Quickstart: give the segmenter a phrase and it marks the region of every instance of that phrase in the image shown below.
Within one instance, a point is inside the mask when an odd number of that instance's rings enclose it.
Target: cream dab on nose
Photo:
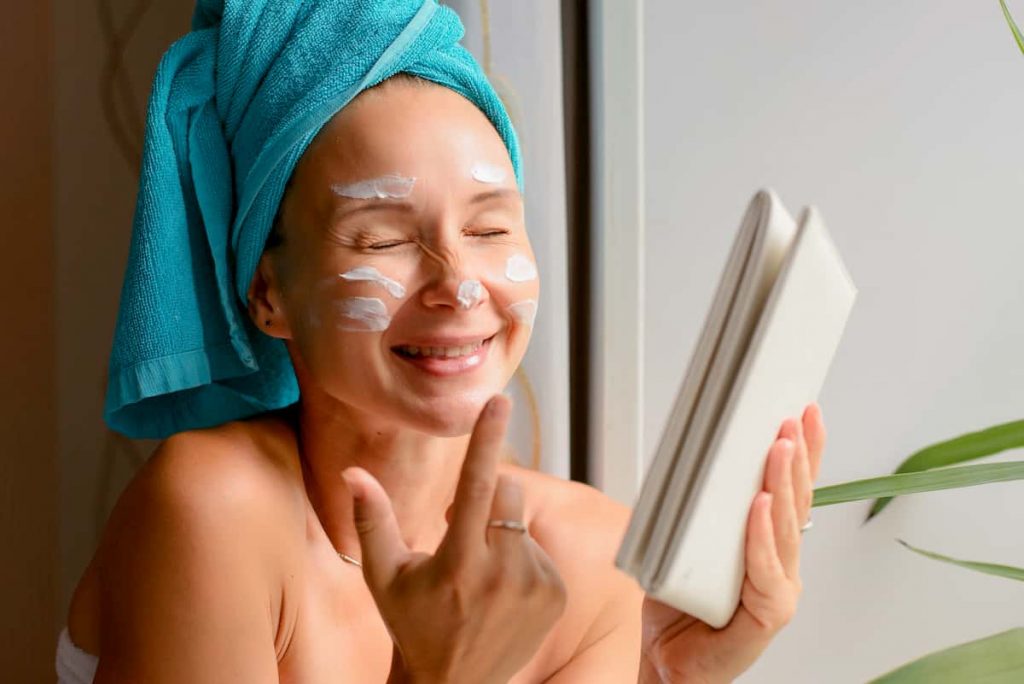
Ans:
[[[468,309],[472,308],[479,303],[483,293],[483,287],[481,282],[477,280],[464,280],[459,285],[456,297],[459,303],[464,309]]]

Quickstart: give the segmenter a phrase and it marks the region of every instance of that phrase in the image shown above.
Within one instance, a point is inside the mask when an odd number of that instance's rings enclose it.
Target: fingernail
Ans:
[[[361,483],[353,477],[348,469],[341,471],[341,476],[354,499],[358,500],[362,498],[364,492]]]
[[[500,417],[506,406],[510,405],[510,399],[508,403],[502,402],[498,394],[497,396],[492,397],[487,406],[486,409],[488,416],[493,417]]]

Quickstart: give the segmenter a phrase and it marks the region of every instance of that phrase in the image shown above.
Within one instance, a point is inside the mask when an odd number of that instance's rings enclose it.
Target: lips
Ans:
[[[405,344],[392,347],[392,351],[405,362],[420,370],[436,376],[450,376],[469,372],[483,365],[494,336],[484,338],[437,338],[421,341],[417,344]]]
[[[414,358],[418,357],[425,358],[457,358],[470,355],[479,349],[483,344],[485,340],[480,340],[475,342],[463,345],[455,346],[427,346],[403,345],[395,348],[398,353]]]

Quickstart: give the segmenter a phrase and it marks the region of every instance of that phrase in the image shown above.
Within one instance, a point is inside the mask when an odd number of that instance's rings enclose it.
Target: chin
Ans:
[[[438,437],[457,437],[472,433],[479,415],[487,400],[497,392],[481,392],[468,396],[464,395],[434,399],[415,413],[413,419],[417,430]]]

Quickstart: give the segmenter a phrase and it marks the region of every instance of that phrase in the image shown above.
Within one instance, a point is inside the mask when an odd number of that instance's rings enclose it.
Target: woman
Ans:
[[[770,450],[764,488],[751,508],[742,603],[729,626],[719,631],[650,600],[611,563],[629,513],[594,490],[500,462],[510,405],[500,393],[525,353],[540,288],[523,218],[518,147],[504,111],[470,56],[456,44],[462,30],[452,12],[421,2],[254,2],[199,3],[192,33],[168,52],[154,82],[139,203],[112,362],[107,420],[129,434],[170,436],[125,490],[75,594],[57,660],[68,681],[77,658],[80,682],[625,682],[730,681],[751,664],[793,613],[799,590],[799,524],[806,519],[825,434],[817,408],[785,423]]]

